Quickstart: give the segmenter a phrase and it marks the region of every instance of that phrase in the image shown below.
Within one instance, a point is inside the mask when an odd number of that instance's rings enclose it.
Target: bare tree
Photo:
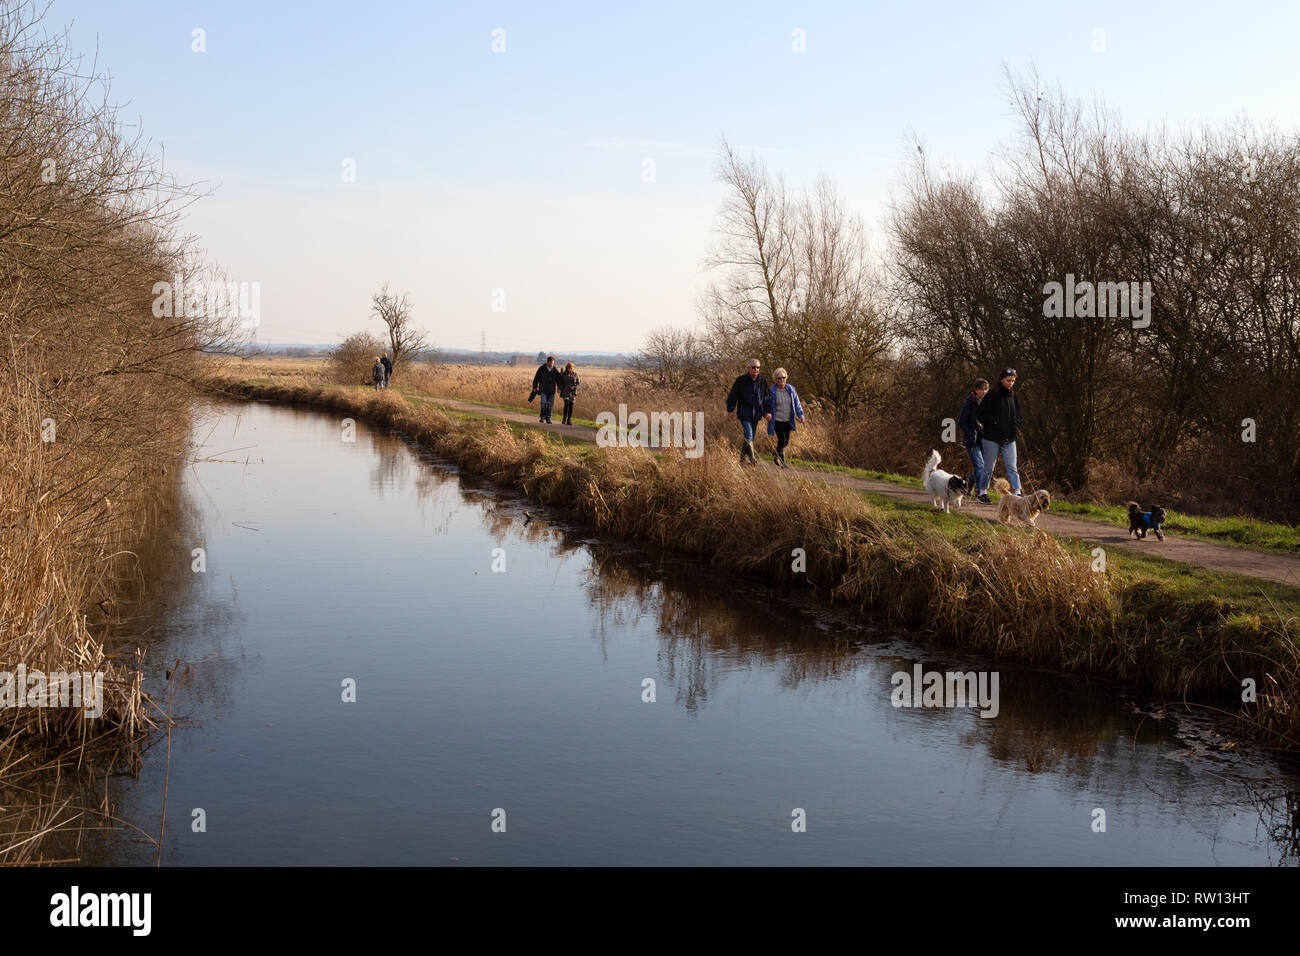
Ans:
[[[705,295],[702,308],[716,345],[732,358],[760,350],[762,343],[781,334],[795,298],[795,217],[781,177],[772,177],[759,161],[739,158],[724,138],[717,178],[729,188],[718,222],[719,239],[706,260],[706,268],[722,271],[722,276]]]
[[[785,365],[806,395],[826,402],[841,421],[869,400],[876,375],[889,355],[892,337],[891,318],[871,263],[863,222],[847,211],[832,182],[823,178],[799,197],[789,197],[780,178],[773,179],[756,160],[740,160],[724,141],[718,177],[730,188],[720,219],[720,238],[706,264],[722,274],[705,296],[702,305],[715,353],[729,359],[758,354],[769,363]]]
[[[413,307],[407,293],[398,294],[389,292],[389,284],[386,280],[378,293],[373,294],[371,317],[382,321],[387,328],[392,363],[396,366],[405,361],[417,359],[430,349],[426,332],[413,324],[412,317]]]
[[[665,326],[649,332],[640,351],[631,359],[632,377],[637,383],[649,386],[661,386],[680,391],[689,391],[714,384],[718,376],[718,364],[706,338],[698,333],[688,329]]]

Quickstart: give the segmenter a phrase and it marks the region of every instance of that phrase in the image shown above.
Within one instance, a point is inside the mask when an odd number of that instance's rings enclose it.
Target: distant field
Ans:
[[[413,376],[431,381],[444,380],[465,388],[495,391],[499,388],[514,388],[519,381],[524,381],[524,399],[536,367],[531,364],[524,366],[488,366],[452,363],[434,366],[417,365],[410,371]],[[327,360],[323,357],[285,357],[265,355],[247,357],[213,356],[206,357],[216,368],[244,378],[295,378],[300,379],[323,378],[327,372]],[[619,380],[628,373],[623,369],[590,366],[578,368],[582,382],[594,384]]]
[[[323,378],[325,372],[326,359],[319,358],[255,356],[246,358],[227,356],[207,356],[208,361],[227,374],[259,378],[311,380]]]

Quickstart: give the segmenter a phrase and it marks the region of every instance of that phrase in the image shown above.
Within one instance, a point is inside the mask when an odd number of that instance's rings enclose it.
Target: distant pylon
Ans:
[[[486,332],[487,331],[483,330],[481,336],[481,352],[486,353]]]

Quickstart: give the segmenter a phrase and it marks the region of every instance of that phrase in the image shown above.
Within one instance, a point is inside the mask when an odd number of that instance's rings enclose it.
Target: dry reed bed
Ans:
[[[783,586],[815,588],[837,604],[859,607],[898,625],[921,628],[972,650],[1111,678],[1164,694],[1235,709],[1245,731],[1287,750],[1299,750],[1296,715],[1300,661],[1286,621],[1244,617],[1218,605],[1182,606],[1153,579],[1128,584],[1092,571],[1089,557],[1051,536],[966,523],[945,525],[877,507],[851,492],[783,472],[744,472],[728,453],[690,460],[679,454],[573,446],[550,441],[539,432],[518,433],[502,422],[467,421],[393,394],[297,384],[264,384],[222,379],[209,382],[213,391],[238,398],[274,400],[314,406],[390,427],[468,471],[520,490],[543,504],[569,506],[598,531],[696,556],[719,570],[759,575]],[[1259,674],[1260,700],[1252,709],[1236,707],[1242,674]],[[792,552],[799,547],[806,553],[806,573],[792,572]],[[1162,606],[1172,612],[1153,618],[1146,611]]]

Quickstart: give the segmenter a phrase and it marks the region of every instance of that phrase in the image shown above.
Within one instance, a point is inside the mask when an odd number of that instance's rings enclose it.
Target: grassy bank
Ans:
[[[1150,558],[1112,554],[1105,574],[1093,570],[1088,550],[1043,534],[996,527],[880,501],[781,472],[743,472],[730,455],[684,456],[556,442],[539,433],[461,416],[387,392],[365,392],[292,383],[262,384],[214,379],[212,389],[233,397],[271,399],[313,406],[393,428],[471,472],[519,490],[545,504],[569,506],[601,533],[653,544],[694,556],[721,570],[761,576],[782,587],[813,588],[836,604],[857,607],[903,626],[926,629],[945,640],[982,652],[1111,678],[1173,697],[1186,697],[1236,714],[1244,731],[1286,750],[1300,750],[1300,655],[1296,643],[1297,591]],[[1255,679],[1257,702],[1241,703],[1241,679]],[[798,548],[805,554],[805,570],[793,568]]]

